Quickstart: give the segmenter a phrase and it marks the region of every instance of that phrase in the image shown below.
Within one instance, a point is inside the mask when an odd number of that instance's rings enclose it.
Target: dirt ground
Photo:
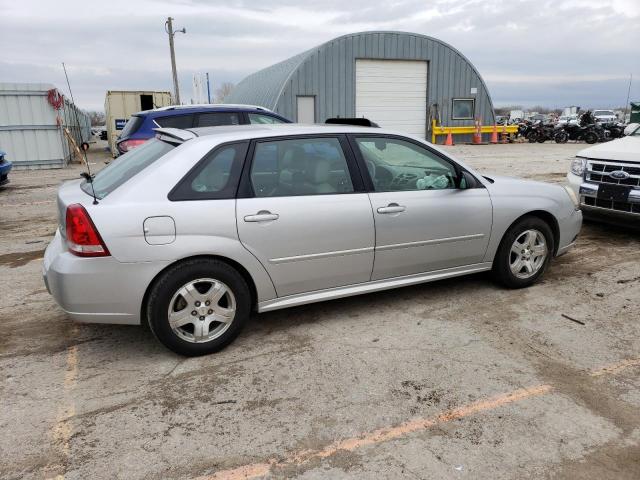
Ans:
[[[12,172],[10,185],[0,191],[0,401],[0,479],[167,479],[297,478],[302,479],[640,479],[640,233],[587,222],[574,250],[553,262],[542,282],[526,290],[509,291],[499,288],[484,274],[257,315],[233,344],[218,354],[192,359],[180,358],[164,348],[143,327],[76,324],[70,321],[47,294],[41,278],[41,257],[56,228],[55,193],[60,181],[78,177],[79,167],[55,171]],[[562,182],[571,157],[582,145],[451,146],[452,152],[483,172]],[[91,158],[98,169],[106,154],[95,146]]]

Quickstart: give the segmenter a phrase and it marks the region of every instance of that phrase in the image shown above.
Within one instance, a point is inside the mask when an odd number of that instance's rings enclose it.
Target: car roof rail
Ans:
[[[326,119],[325,124],[342,125],[349,125],[367,127],[374,127],[379,128],[378,124],[368,119],[364,118],[344,118],[336,117]]]

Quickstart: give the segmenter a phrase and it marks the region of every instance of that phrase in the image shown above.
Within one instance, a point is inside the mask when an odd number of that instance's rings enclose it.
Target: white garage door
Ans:
[[[418,136],[425,138],[427,115],[427,61],[377,60],[357,59],[356,64],[356,116],[368,118],[383,127]]]

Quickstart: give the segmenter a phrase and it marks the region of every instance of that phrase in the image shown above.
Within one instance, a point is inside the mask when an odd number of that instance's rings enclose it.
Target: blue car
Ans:
[[[159,127],[184,129],[200,127],[252,124],[292,123],[291,121],[267,109],[261,107],[244,105],[221,105],[199,105],[169,106],[140,112],[133,115],[125,125],[117,142],[117,154],[123,154],[155,136],[154,129]]]
[[[5,159],[6,152],[0,151],[0,186],[4,185],[9,183],[8,175],[13,166],[11,162]]]

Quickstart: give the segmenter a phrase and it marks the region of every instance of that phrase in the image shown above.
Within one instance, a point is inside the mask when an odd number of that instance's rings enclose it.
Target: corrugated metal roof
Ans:
[[[318,123],[335,116],[348,117],[356,116],[356,59],[394,60],[416,60],[428,62],[427,108],[430,116],[425,126],[425,134],[430,130],[431,119],[435,118],[442,124],[452,126],[472,124],[473,120],[453,119],[452,102],[454,98],[475,99],[475,116],[485,125],[494,123],[493,106],[486,84],[472,63],[454,47],[436,38],[416,33],[392,31],[372,31],[348,34],[329,41],[284,61],[250,75],[238,84],[226,101],[236,103],[246,103],[262,105],[292,120],[297,120],[297,97],[302,96],[313,96],[315,100],[315,118]]]
[[[235,86],[231,94],[225,99],[225,103],[242,104],[249,104],[261,106],[273,110],[276,106],[279,97],[286,82],[291,75],[304,60],[315,50],[320,47],[316,47],[250,75]]]

